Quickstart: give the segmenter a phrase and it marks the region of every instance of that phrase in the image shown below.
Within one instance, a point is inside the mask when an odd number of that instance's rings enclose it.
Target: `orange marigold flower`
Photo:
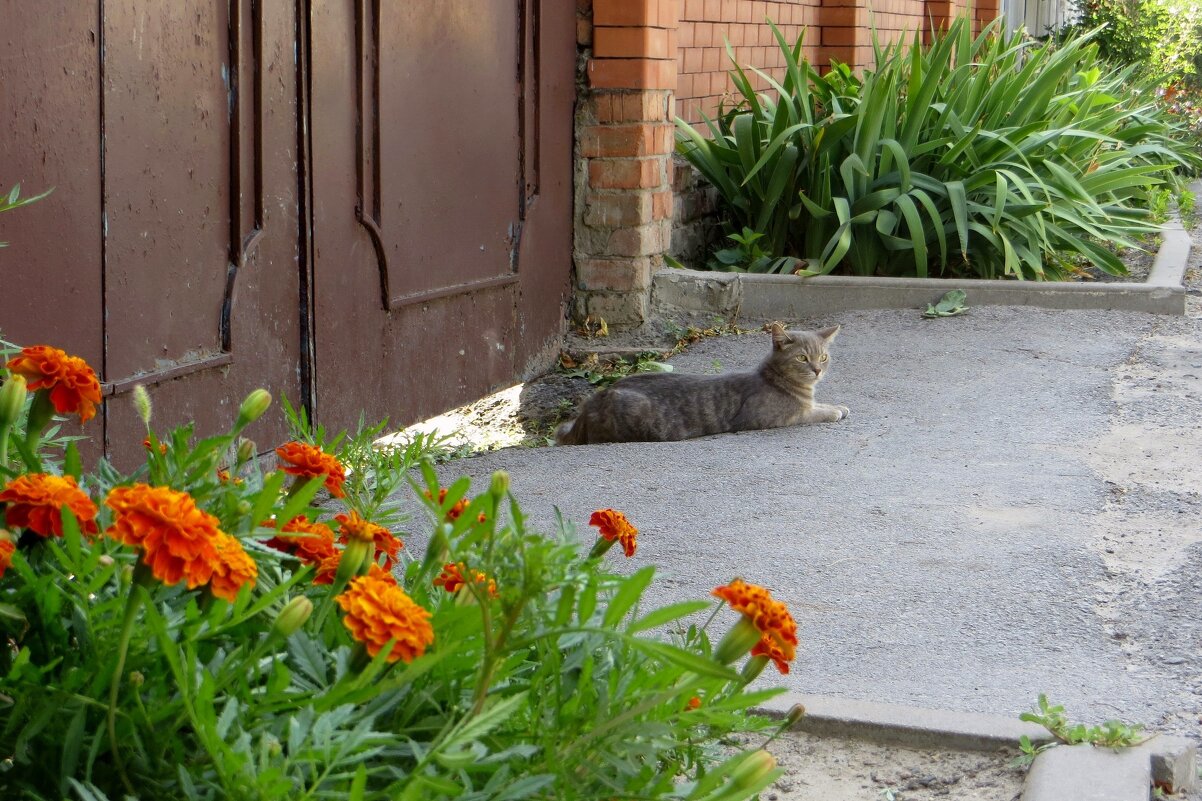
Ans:
[[[786,654],[785,650],[771,637],[765,634],[750,652],[750,657],[765,656],[772,660],[780,674],[787,675],[790,671],[789,662],[793,657]]]
[[[445,564],[439,576],[435,578],[433,582],[434,586],[441,586],[449,593],[454,594],[467,583],[462,572],[468,570],[464,562]],[[471,570],[470,574],[472,582],[482,585],[490,597],[497,597],[496,582],[480,570]]]
[[[326,478],[325,487],[333,497],[341,498],[344,494],[342,486],[346,479],[345,468],[335,457],[310,444],[292,441],[278,448],[274,451],[283,463],[282,468],[286,473],[308,479],[324,475]]]
[[[416,603],[397,585],[375,576],[367,575],[352,579],[347,590],[334,599],[345,612],[344,623],[354,639],[364,644],[369,655],[374,658],[391,640],[395,640],[386,659],[390,662],[402,660],[408,663],[422,654],[434,640],[434,633],[429,621],[430,613]]]
[[[458,518],[465,510],[469,504],[467,498],[461,498],[445,513],[445,521],[452,522]],[[444,503],[448,492],[447,488],[440,488],[439,493],[438,502],[440,505]],[[424,493],[427,498],[433,500],[432,494],[428,489]],[[482,512],[480,522],[483,522],[483,514]]]
[[[185,578],[189,589],[207,583],[212,576],[220,558],[216,541],[220,533],[217,518],[198,508],[189,494],[164,487],[153,487],[143,484],[113,488],[105,502],[116,513],[113,525],[106,532],[126,544],[142,548],[144,561],[157,579],[172,586]]]
[[[240,486],[244,484],[244,480],[240,477],[236,476],[231,477],[230,472],[225,469],[219,469],[217,472],[217,476],[220,483],[225,484],[232,483],[236,486]]]
[[[349,515],[341,514],[334,517],[340,524],[340,542],[346,543],[352,539],[375,543],[375,559],[382,553],[385,557],[384,568],[389,571],[404,544],[386,528],[366,520],[353,511]]]
[[[257,566],[253,559],[247,554],[238,540],[220,531],[214,542],[217,554],[210,583],[210,590],[214,596],[231,602],[235,600],[242,586],[248,584],[253,587],[257,577]]]
[[[152,449],[152,444],[150,438],[146,436],[142,443],[144,448],[148,451]],[[160,442],[158,446],[159,454],[165,455],[167,451],[167,444]]]
[[[591,515],[588,525],[597,527],[602,538],[612,541],[617,540],[622,546],[626,557],[632,557],[636,551],[638,530],[630,523],[622,512],[607,508],[595,511]]]
[[[701,699],[697,696],[692,696],[689,700],[686,705],[686,710],[690,710],[689,711],[698,709],[701,705]]]
[[[331,529],[324,524],[313,522],[303,515],[294,518],[283,526],[280,534],[266,541],[266,545],[294,556],[304,564],[319,564],[324,560],[339,553],[335,545],[335,538]],[[267,527],[275,527],[275,520],[270,520],[261,524]]]
[[[786,606],[773,598],[765,588],[736,579],[729,585],[716,588],[711,594],[725,601],[736,611],[743,615],[769,640],[776,645],[785,661],[791,661],[795,656],[795,649],[798,643],[796,624]]]
[[[46,388],[52,405],[59,414],[79,414],[81,423],[86,422],[96,414],[96,407],[101,401],[101,388],[93,369],[81,358],[71,356],[59,349],[43,345],[25,348],[7,363],[8,370],[25,377],[28,382],[27,388],[30,392]]]
[[[98,527],[95,521],[98,511],[97,506],[80,488],[72,476],[58,476],[40,473],[31,473],[18,476],[7,483],[0,493],[0,503],[5,505],[5,522],[9,527],[30,529],[45,537],[62,537],[61,509],[67,506],[75,516],[82,531],[88,534],[97,534]]]
[[[337,572],[343,552],[336,549],[333,555],[322,560],[319,564],[313,580],[314,585],[332,585]],[[389,571],[373,562],[369,567],[368,576],[382,580],[397,585],[396,577]]]
[[[4,536],[0,536],[0,577],[3,577],[4,574],[11,565],[12,561],[12,556],[15,551],[15,542]]]
[[[316,585],[328,585],[332,584],[337,572],[342,555],[342,551],[336,548],[331,555],[325,557],[318,562],[316,571],[312,582]]]

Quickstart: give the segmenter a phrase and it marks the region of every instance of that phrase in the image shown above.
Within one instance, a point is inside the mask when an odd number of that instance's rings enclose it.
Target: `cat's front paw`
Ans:
[[[850,411],[848,407],[837,405],[833,405],[832,407],[838,414],[834,421],[840,421],[849,417]]]

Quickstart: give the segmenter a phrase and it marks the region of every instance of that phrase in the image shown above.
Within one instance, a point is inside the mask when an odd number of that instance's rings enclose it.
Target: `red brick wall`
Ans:
[[[858,68],[872,66],[872,28],[876,30],[879,42],[887,43],[918,30],[926,32],[931,19],[941,28],[950,16],[966,12],[971,0],[678,0],[676,114],[691,123],[700,123],[702,112],[713,117],[723,97],[732,90],[727,73],[731,66],[724,44],[729,41],[741,66],[755,66],[779,79],[783,73],[783,56],[764,18],[774,21],[791,45],[805,28],[804,57],[823,68],[834,58]],[[980,0],[972,4],[977,29],[998,15],[998,0]],[[763,80],[750,74],[756,89],[763,88]]]
[[[730,89],[727,73],[731,65],[724,45],[729,41],[740,64],[757,66],[778,78],[783,72],[783,57],[764,18],[773,19],[789,43],[794,43],[804,27],[809,27],[804,54],[809,60],[815,57],[819,43],[817,33],[819,0],[768,1],[764,0],[680,0],[680,20],[677,32],[677,115],[691,122],[700,122],[702,112],[713,116],[723,95]],[[763,85],[763,81],[752,74],[757,89]]]

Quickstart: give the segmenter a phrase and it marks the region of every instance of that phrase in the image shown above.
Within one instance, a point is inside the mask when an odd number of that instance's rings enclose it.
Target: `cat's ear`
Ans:
[[[771,334],[774,349],[780,349],[793,341],[781,322],[776,321],[768,324],[768,329]]]
[[[840,330],[840,325],[836,325],[830,327],[817,330],[814,333],[828,344],[836,337]]]

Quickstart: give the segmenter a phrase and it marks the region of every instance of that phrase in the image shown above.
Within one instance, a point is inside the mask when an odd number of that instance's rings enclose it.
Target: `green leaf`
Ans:
[[[632,575],[621,580],[618,590],[608,604],[603,620],[603,625],[607,627],[615,627],[626,614],[639,600],[656,573],[654,566],[647,566],[637,571]]]
[[[629,636],[628,641],[635,647],[647,654],[691,671],[700,675],[730,681],[738,680],[738,674],[712,660],[664,643]]]
[[[679,619],[700,612],[710,607],[709,602],[697,600],[674,603],[654,610],[635,621],[632,621],[626,629],[627,633],[632,634],[662,626]]]

